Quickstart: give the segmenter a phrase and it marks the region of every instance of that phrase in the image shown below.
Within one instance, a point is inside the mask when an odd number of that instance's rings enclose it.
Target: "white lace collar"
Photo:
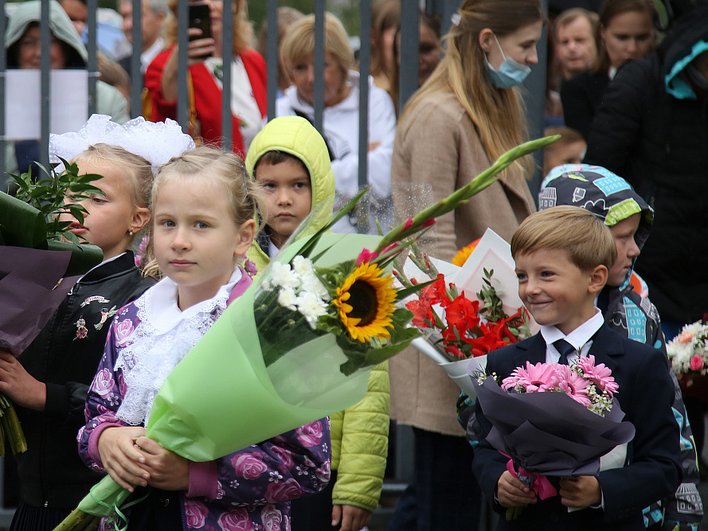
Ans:
[[[193,348],[226,308],[229,295],[242,274],[240,269],[236,269],[228,282],[219,289],[215,296],[181,311],[177,305],[177,286],[171,279],[165,278],[145,293],[136,303],[139,323],[119,353],[114,366],[115,371],[121,371],[127,389],[117,412],[117,417],[131,425],[146,424],[155,397],[167,377],[188,352]]]
[[[242,274],[240,268],[236,268],[228,283],[222,286],[213,297],[189,307],[183,311],[178,307],[177,284],[167,276],[144,294],[145,317],[150,320],[150,324],[159,332],[164,333],[174,328],[181,322],[201,313],[209,313],[219,305],[224,304],[234,286],[241,278]]]

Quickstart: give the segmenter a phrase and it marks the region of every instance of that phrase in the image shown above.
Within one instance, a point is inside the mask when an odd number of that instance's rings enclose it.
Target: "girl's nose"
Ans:
[[[177,228],[174,233],[173,238],[171,244],[173,250],[185,250],[190,247],[190,243],[185,230],[181,228]]]

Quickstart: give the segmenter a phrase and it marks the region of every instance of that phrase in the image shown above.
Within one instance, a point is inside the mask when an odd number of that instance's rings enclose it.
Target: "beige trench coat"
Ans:
[[[491,164],[481,144],[475,127],[453,94],[437,94],[430,97],[412,114],[406,115],[398,125],[392,163],[392,187],[396,217],[400,221],[460,188]],[[433,256],[450,262],[458,249],[480,237],[488,226],[508,241],[521,221],[536,209],[527,184],[523,177],[506,176],[455,210],[440,218],[421,243],[421,248]],[[411,347],[390,361],[391,395],[391,416],[400,423],[447,435],[464,435],[457,421],[455,404],[460,390],[436,364]]]

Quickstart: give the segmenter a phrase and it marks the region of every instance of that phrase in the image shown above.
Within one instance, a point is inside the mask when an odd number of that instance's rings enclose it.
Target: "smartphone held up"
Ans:
[[[197,35],[190,35],[189,40],[191,41],[199,39],[211,38],[213,37],[211,24],[210,9],[209,5],[205,2],[200,2],[190,2],[188,6],[188,26],[190,29],[195,28],[201,31],[201,34]],[[205,59],[211,56],[211,54],[205,54],[207,55],[200,56],[199,59]]]

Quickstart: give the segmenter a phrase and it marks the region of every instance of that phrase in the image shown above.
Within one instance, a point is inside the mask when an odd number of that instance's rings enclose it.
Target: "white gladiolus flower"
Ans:
[[[272,262],[270,283],[275,287],[288,288],[294,290],[300,286],[300,278],[291,270],[289,265],[277,262]]]
[[[288,288],[284,288],[280,290],[278,297],[278,303],[282,306],[289,309],[294,311],[297,310],[297,304],[298,298],[293,289]]]
[[[309,274],[302,277],[302,291],[313,293],[317,297],[326,301],[330,300],[329,294],[326,288],[316,275],[313,272]]]
[[[294,257],[293,262],[292,260],[293,269],[299,276],[304,277],[313,274],[314,270],[311,260],[299,255]]]
[[[316,322],[319,317],[326,314],[327,306],[324,301],[312,293],[308,292],[302,292],[297,298],[298,311],[305,317],[312,329],[315,329]]]

